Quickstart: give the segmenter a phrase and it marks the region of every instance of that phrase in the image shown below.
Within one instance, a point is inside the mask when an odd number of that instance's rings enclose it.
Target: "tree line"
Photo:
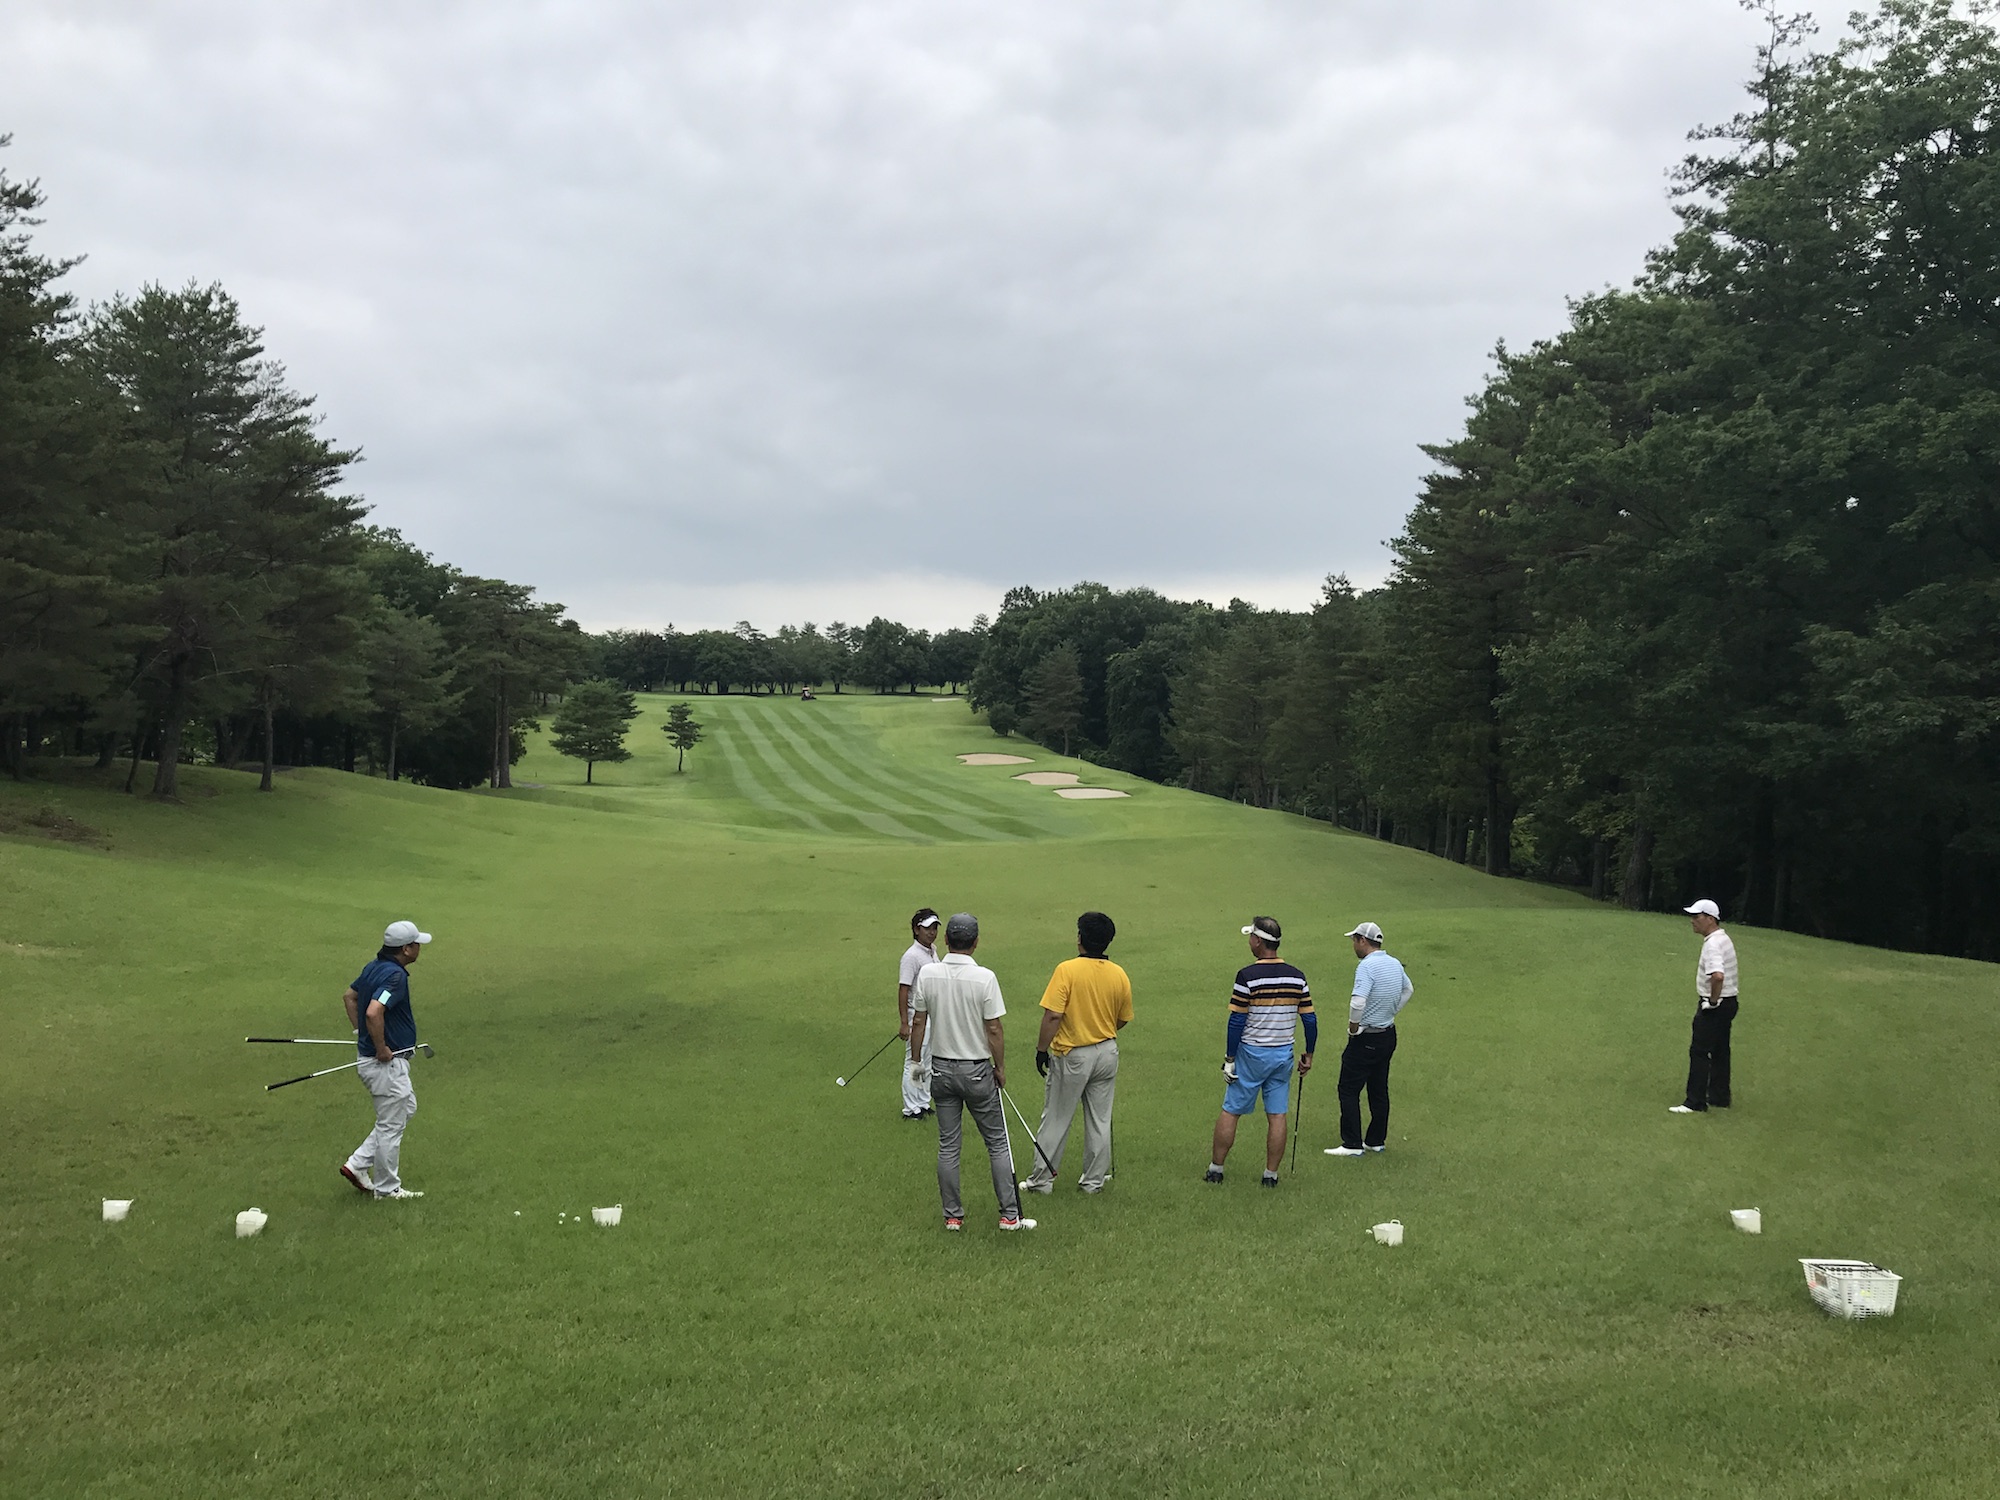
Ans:
[[[329,442],[220,288],[159,289],[79,312],[28,239],[38,189],[0,177],[0,757],[16,776],[30,753],[124,755],[165,795],[187,757],[235,763],[358,765],[443,786],[505,785],[527,728],[572,684],[593,683],[559,732],[592,765],[636,693],[961,686],[992,726],[1140,775],[1333,822],[1489,871],[1559,881],[1641,909],[1715,895],[1733,918],[1891,946],[2000,958],[2000,219],[2000,47],[1986,18],[1938,0],[1888,0],[1828,50],[1774,10],[1743,113],[1697,137],[1674,182],[1680,228],[1630,286],[1577,299],[1561,332],[1520,352],[1501,347],[1459,434],[1439,444],[1379,589],[1333,579],[1307,612],[1181,602],[1145,589],[1013,589],[994,618],[933,636],[897,623],[587,634],[525,586],[461,574],[376,526],[340,484],[355,455]]]
[[[861,627],[834,622],[823,630],[813,623],[785,625],[769,636],[745,620],[730,630],[611,631],[598,638],[598,664],[603,675],[632,691],[724,692],[792,692],[801,688],[829,686],[838,694],[849,686],[914,693],[920,686],[942,686],[955,692],[968,683],[982,648],[987,619],[979,615],[970,627],[932,633],[877,616]]]
[[[1983,13],[1959,14],[1943,0],[1889,0],[1831,49],[1774,12],[1743,113],[1698,136],[1674,183],[1680,227],[1630,288],[1579,298],[1559,335],[1520,351],[1501,349],[1459,435],[1428,450],[1433,460],[1383,588],[1359,594],[1336,578],[1310,613],[1220,610],[1088,585],[1044,595],[1017,589],[993,622],[971,693],[994,721],[1146,776],[1312,815],[1487,869],[1564,881],[1640,909],[1715,895],[1740,920],[1891,946],[2000,959],[2000,211],[2000,49]]]
[[[880,617],[855,627],[624,632],[594,637],[527,585],[467,574],[367,520],[367,506],[345,486],[359,452],[331,441],[233,298],[220,285],[152,286],[83,310],[59,283],[74,264],[40,255],[32,242],[41,189],[0,172],[0,764],[17,780],[34,755],[94,756],[101,768],[125,760],[125,788],[175,796],[182,764],[258,765],[267,791],[278,765],[329,765],[448,787],[505,786],[539,718],[573,685],[591,685],[582,706],[599,726],[604,688],[788,691],[805,684],[916,690],[918,684],[964,682],[978,656],[982,624],[932,635]],[[601,727],[575,742],[600,747]]]

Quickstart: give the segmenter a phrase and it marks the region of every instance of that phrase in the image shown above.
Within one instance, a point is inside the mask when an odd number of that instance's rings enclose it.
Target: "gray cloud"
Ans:
[[[963,621],[1013,583],[1150,582],[1177,592],[1303,604],[1326,571],[1374,580],[1424,466],[1416,444],[1450,437],[1496,339],[1522,342],[1560,327],[1564,296],[1627,280],[1672,227],[1663,178],[1691,126],[1738,109],[1757,31],[1729,0],[1615,6],[1581,3],[1098,3],[492,3],[451,6],[15,3],[0,15],[0,128],[16,132],[9,170],[42,177],[51,199],[45,245],[92,255],[74,282],[85,295],[192,278],[229,285],[340,438],[368,451],[357,479],[383,520],[462,567],[531,582],[594,625],[898,615],[931,626]]]

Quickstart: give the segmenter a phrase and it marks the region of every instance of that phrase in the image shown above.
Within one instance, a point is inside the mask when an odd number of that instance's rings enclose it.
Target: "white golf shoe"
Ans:
[[[1004,1217],[999,1222],[999,1229],[1004,1232],[1011,1232],[1021,1230],[1034,1230],[1037,1226],[1037,1221],[1031,1218],[1019,1217],[1010,1218]]]
[[[1324,1154],[1339,1157],[1361,1157],[1367,1155],[1367,1149],[1363,1147],[1351,1147],[1343,1146],[1325,1149]]]
[[[409,1200],[420,1199],[425,1195],[422,1191],[414,1191],[399,1187],[390,1191],[379,1192],[375,1195],[378,1200]]]

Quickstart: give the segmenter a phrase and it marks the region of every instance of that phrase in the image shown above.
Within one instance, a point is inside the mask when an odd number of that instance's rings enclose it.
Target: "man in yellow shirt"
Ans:
[[[1052,1168],[1059,1166],[1079,1102],[1084,1112],[1085,1151],[1079,1187],[1088,1194],[1101,1191],[1110,1175],[1112,1107],[1118,1063],[1117,1033],[1133,1018],[1131,982],[1123,969],[1105,957],[1116,930],[1110,916],[1091,910],[1077,919],[1078,956],[1058,965],[1040,1002],[1043,1012],[1035,1062],[1045,1078],[1045,1106],[1036,1137],[1039,1148],[1032,1176],[1018,1185],[1024,1190],[1048,1194],[1053,1190]]]

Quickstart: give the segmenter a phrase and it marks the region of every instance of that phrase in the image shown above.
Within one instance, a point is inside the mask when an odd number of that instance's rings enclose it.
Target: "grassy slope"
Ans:
[[[634,760],[586,793],[573,765],[537,750],[512,797],[439,793],[308,771],[260,799],[250,778],[197,771],[185,806],[123,799],[76,773],[55,800],[109,835],[109,849],[0,837],[0,1078],[13,1148],[0,1183],[0,1485],[10,1494],[989,1494],[1986,1495],[1992,1451],[1996,970],[1744,930],[1739,1108],[1726,1118],[1674,1119],[1695,944],[1678,918],[1621,914],[1311,825],[1078,768],[1131,800],[1072,804],[951,756],[997,746],[956,704],[700,701],[715,738],[675,777],[649,701]],[[918,904],[978,910],[1010,998],[1015,1093],[1033,1111],[1033,1003],[1084,905],[1111,910],[1139,997],[1120,1078],[1117,1184],[1099,1199],[1058,1191],[1034,1236],[998,1236],[975,1166],[964,1237],[938,1232],[931,1129],[899,1120],[888,1057],[845,1092],[832,1087],[887,1035],[905,914]],[[1223,996],[1246,917],[1267,909],[1286,921],[1288,953],[1336,997],[1352,962],[1337,934],[1362,915],[1381,920],[1414,975],[1388,1156],[1334,1161],[1332,1073],[1308,1086],[1298,1176],[1260,1192],[1248,1138],[1223,1189],[1197,1181],[1217,1100]],[[360,1087],[339,1077],[266,1096],[303,1050],[242,1047],[247,1032],[337,1029],[340,995],[385,917],[409,914],[439,935],[414,977],[420,1022],[441,1053],[421,1067],[405,1170],[422,1204],[367,1205],[332,1174],[368,1122]],[[1910,1278],[1893,1321],[1836,1325],[1805,1300],[1795,1256],[1875,1257]],[[623,1201],[618,1231],[558,1224],[557,1213]],[[254,1202],[273,1216],[261,1240],[235,1242],[230,1218]],[[1375,1248],[1365,1226],[1393,1215],[1409,1225],[1403,1250]],[[1764,1238],[1730,1232],[1727,1208],[1763,1206]],[[130,1223],[97,1223],[100,1196],[136,1197]],[[47,789],[0,787],[0,814],[47,800]]]

